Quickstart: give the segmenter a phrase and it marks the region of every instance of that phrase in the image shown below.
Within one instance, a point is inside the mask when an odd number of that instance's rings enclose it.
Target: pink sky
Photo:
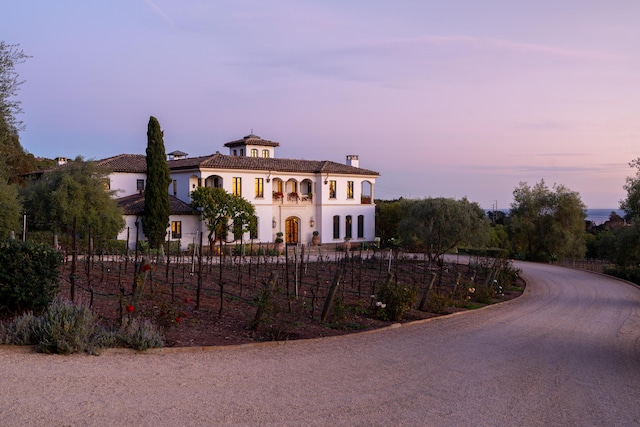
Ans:
[[[346,154],[359,154],[361,166],[382,173],[375,190],[378,198],[443,196],[469,199],[488,209],[497,201],[499,208],[508,208],[518,182],[562,184],[579,193],[589,208],[615,208],[624,196],[624,178],[634,172],[627,163],[637,157],[640,132],[640,26],[640,1],[550,1],[522,2],[489,0],[415,1],[185,1],[137,0],[104,2],[35,0],[9,3],[3,7],[3,41],[16,44],[33,57],[16,69],[25,82],[19,93],[27,129],[20,135],[23,146],[35,155],[98,158],[124,153],[143,153],[146,146],[146,126],[150,115],[157,117],[164,129],[167,152],[178,149],[195,156],[224,151],[223,143],[251,133],[280,142],[279,157],[344,161]]]

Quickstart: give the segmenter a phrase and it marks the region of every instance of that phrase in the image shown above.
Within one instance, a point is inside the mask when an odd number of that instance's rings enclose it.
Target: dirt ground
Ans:
[[[116,326],[123,316],[141,316],[149,318],[162,327],[167,347],[175,347],[231,345],[273,340],[292,340],[333,336],[385,327],[397,322],[381,320],[376,293],[391,271],[398,283],[416,288],[419,302],[430,282],[429,301],[447,301],[436,310],[417,310],[417,303],[403,316],[401,323],[484,306],[469,289],[486,284],[490,261],[480,260],[473,265],[443,264],[430,263],[421,256],[393,255],[390,259],[379,253],[353,253],[346,259],[344,253],[329,253],[314,257],[292,254],[276,257],[247,257],[203,258],[201,262],[187,256],[164,263],[151,262],[149,271],[141,272],[142,260],[136,263],[134,259],[107,259],[95,257],[88,263],[78,261],[76,265],[74,293],[76,300],[90,305],[105,324]],[[502,290],[497,289],[489,304],[515,298],[523,292],[523,282]],[[72,263],[67,260],[61,271],[60,295],[66,298],[71,296]],[[136,288],[142,291],[139,298],[133,298],[136,270],[143,279]],[[333,298],[328,298],[333,283],[337,283]],[[269,279],[278,277],[270,289]],[[263,313],[256,317],[260,307]],[[327,299],[332,301],[326,309]]]

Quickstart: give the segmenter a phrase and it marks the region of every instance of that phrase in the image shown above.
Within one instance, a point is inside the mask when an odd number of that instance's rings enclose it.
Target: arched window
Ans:
[[[339,239],[340,237],[340,217],[339,215],[335,215],[334,217],[333,215],[333,238],[335,239]]]

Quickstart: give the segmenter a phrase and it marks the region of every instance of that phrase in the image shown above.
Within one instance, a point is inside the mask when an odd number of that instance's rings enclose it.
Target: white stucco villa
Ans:
[[[207,232],[204,226],[199,220],[198,213],[190,207],[190,193],[199,186],[220,187],[229,192],[243,197],[254,205],[258,219],[257,235],[242,235],[243,241],[273,242],[280,231],[288,244],[308,244],[311,240],[313,231],[319,231],[322,244],[343,242],[347,238],[356,243],[373,241],[375,232],[374,187],[378,172],[360,168],[358,155],[347,155],[345,164],[328,161],[301,160],[278,158],[275,152],[280,143],[263,139],[256,135],[251,134],[241,139],[224,144],[229,150],[227,155],[218,153],[194,158],[179,150],[167,154],[172,180],[168,190],[171,197],[170,240],[180,240],[183,248],[194,242],[198,232]],[[113,171],[109,177],[109,189],[117,191],[118,203],[124,210],[126,226],[117,238],[125,240],[129,238],[130,245],[144,238],[139,220],[144,200],[144,188],[146,176],[146,160],[144,155],[121,154],[97,162]]]

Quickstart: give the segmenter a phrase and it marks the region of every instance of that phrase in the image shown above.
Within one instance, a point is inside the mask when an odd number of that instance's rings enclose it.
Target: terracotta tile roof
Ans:
[[[141,154],[122,154],[97,161],[97,165],[103,166],[114,172],[146,173],[146,156]]]
[[[324,160],[320,161],[279,158],[268,158],[244,156],[233,156],[217,153],[212,155],[172,160],[167,161],[172,171],[206,168],[211,169],[254,170],[278,172],[285,172],[323,174],[368,175],[379,176],[378,172],[331,161]],[[139,154],[121,154],[116,156],[100,160],[96,162],[114,172],[146,173],[146,156]]]
[[[277,142],[265,140],[258,136],[253,134],[251,134],[246,136],[241,139],[225,143],[224,146],[228,147],[232,147],[248,145],[266,146],[275,147],[281,145]]]
[[[368,175],[379,176],[378,172],[331,161],[319,161],[278,158],[267,158],[244,156],[231,156],[217,153],[213,155],[168,161],[171,171],[205,168],[218,169],[256,170],[278,172],[319,173],[321,174],[328,173],[354,175]]]
[[[143,212],[145,199],[143,194],[135,194],[117,199],[118,206],[122,209],[125,215],[141,215]],[[170,195],[169,197],[170,201],[170,215],[199,215],[198,211],[188,204],[175,197]]]

